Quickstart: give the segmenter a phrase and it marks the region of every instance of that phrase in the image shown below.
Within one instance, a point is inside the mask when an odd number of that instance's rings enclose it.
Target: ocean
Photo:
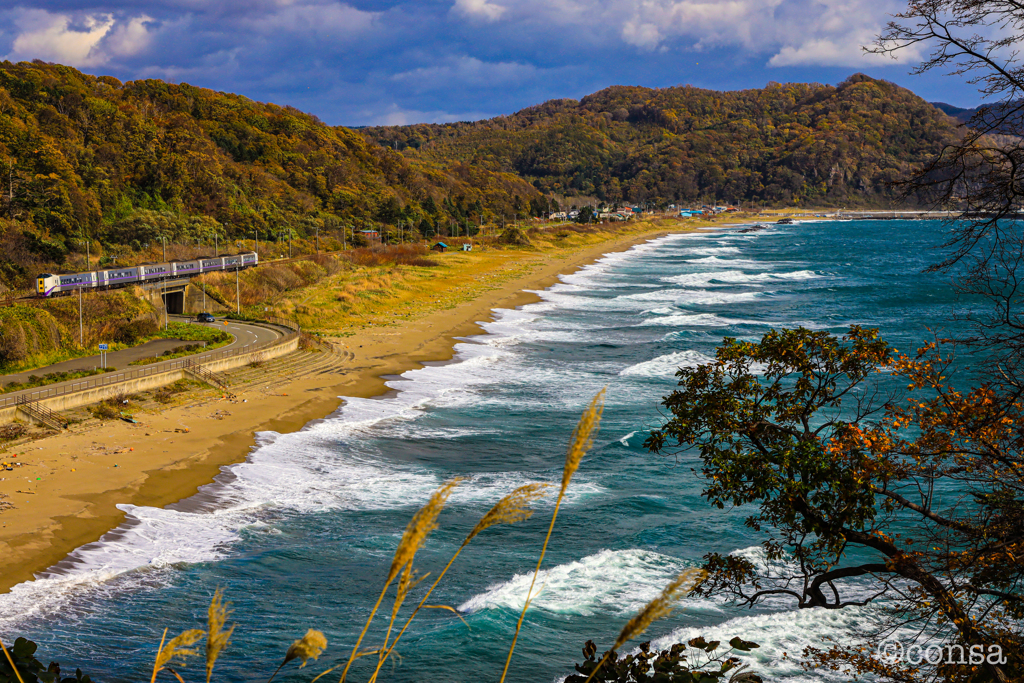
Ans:
[[[194,497],[164,509],[124,506],[127,522],[39,579],[0,597],[0,633],[25,635],[40,644],[40,652],[103,683],[146,679],[163,630],[200,627],[211,594],[223,587],[237,628],[213,675],[216,681],[267,680],[291,642],[313,627],[325,633],[330,645],[320,660],[301,670],[290,664],[277,680],[305,681],[345,660],[381,587],[398,540],[408,520],[436,487],[453,476],[465,476],[416,561],[420,570],[437,573],[483,513],[504,494],[528,482],[559,481],[567,442],[583,408],[602,386],[609,391],[600,434],[568,490],[507,680],[551,683],[571,674],[587,639],[606,650],[627,620],[679,572],[713,551],[757,557],[762,537],[743,525],[743,510],[714,510],[703,499],[694,455],[656,456],[641,447],[648,431],[664,422],[659,401],[674,388],[674,370],[708,360],[724,336],[755,340],[772,327],[802,326],[842,333],[853,323],[878,328],[893,346],[908,352],[945,330],[955,332],[953,291],[944,277],[922,271],[939,258],[944,226],[927,221],[805,222],[742,234],[737,228],[666,236],[605,257],[540,292],[541,302],[495,313],[484,334],[460,340],[453,360],[414,370],[388,382],[393,391],[379,399],[349,399],[337,412],[293,434],[262,433],[247,462],[230,467]],[[463,553],[430,601],[459,611],[430,610],[420,615],[402,640],[400,661],[385,668],[385,681],[497,681],[554,504],[546,500],[528,522],[486,530]],[[821,681],[828,675],[803,671],[794,655],[826,634],[841,639],[870,617],[870,610],[798,610],[782,599],[750,610],[716,599],[687,598],[671,617],[654,625],[647,635],[661,648],[699,635],[726,640],[735,635],[762,645],[747,660],[770,680]],[[178,671],[190,683],[204,676],[199,660]],[[387,619],[385,609],[364,644],[379,642]],[[366,681],[369,657],[355,666],[349,680]]]

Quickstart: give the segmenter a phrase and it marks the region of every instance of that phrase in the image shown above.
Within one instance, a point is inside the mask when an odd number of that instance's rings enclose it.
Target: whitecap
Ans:
[[[559,614],[590,615],[601,612],[624,616],[631,615],[660,593],[662,589],[685,568],[684,562],[676,558],[641,549],[618,550],[604,550],[579,560],[541,571],[535,584],[541,588],[530,603],[530,609],[539,609]],[[491,586],[483,593],[474,596],[459,606],[459,612],[470,613],[488,609],[521,610],[532,579],[532,572],[527,572],[502,583]]]
[[[623,376],[653,377],[673,380],[676,370],[682,367],[691,368],[714,362],[713,358],[692,350],[686,350],[669,354],[625,368],[618,375]]]

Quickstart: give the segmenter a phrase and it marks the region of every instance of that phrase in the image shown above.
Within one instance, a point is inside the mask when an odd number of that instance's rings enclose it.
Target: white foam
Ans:
[[[667,289],[617,297],[615,301],[622,300],[647,302],[656,301],[668,301],[678,304],[703,305],[736,303],[753,301],[763,294],[762,292],[725,292],[701,290],[675,289]]]
[[[692,350],[686,350],[669,354],[625,368],[618,375],[623,376],[653,377],[674,380],[675,371],[681,367],[690,368],[714,362],[713,358]]]
[[[665,277],[660,280],[668,283],[691,287],[724,286],[747,284],[758,284],[768,282],[816,280],[822,276],[812,270],[778,273],[765,272],[757,273],[749,273],[739,270],[725,270],[696,273]]]
[[[740,325],[775,327],[780,324],[767,321],[763,321],[726,318],[711,314],[677,314],[645,319],[639,326],[701,327],[728,327]]]
[[[559,614],[590,615],[600,612],[623,616],[632,615],[652,599],[686,567],[679,559],[641,549],[617,550],[604,550],[579,560],[540,571],[536,584],[540,589],[531,602],[530,609],[539,609]],[[508,581],[492,586],[486,591],[471,598],[458,607],[459,611],[466,613],[489,609],[521,610],[532,579],[532,572],[518,574]]]
[[[723,652],[731,638],[736,637],[757,643],[760,647],[748,653],[732,653],[768,681],[782,679],[803,682],[840,681],[849,679],[817,671],[813,673],[805,672],[800,664],[802,650],[807,646],[828,647],[821,638],[826,635],[840,642],[857,642],[858,629],[863,628],[871,616],[870,610],[863,608],[847,608],[842,610],[808,609],[745,616],[712,625],[687,627],[674,630],[668,635],[652,641],[652,648],[667,649],[677,643],[684,643],[691,639],[703,636],[707,641],[720,640]]]

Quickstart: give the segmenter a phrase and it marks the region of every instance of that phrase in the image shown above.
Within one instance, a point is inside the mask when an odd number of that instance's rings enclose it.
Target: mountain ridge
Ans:
[[[492,170],[519,174],[544,193],[592,195],[607,201],[691,202],[701,199],[757,203],[888,205],[898,195],[889,185],[957,137],[955,121],[907,89],[862,74],[855,74],[838,85],[769,83],[765,88],[723,92],[684,86],[658,89],[615,85],[577,100],[557,99],[485,121],[367,128],[360,131],[382,144],[397,144],[408,158],[457,160]]]

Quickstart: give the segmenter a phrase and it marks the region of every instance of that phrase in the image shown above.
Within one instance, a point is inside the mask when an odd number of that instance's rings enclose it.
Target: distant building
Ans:
[[[430,248],[432,251],[445,252],[450,248],[448,245],[442,242],[438,242]]]

